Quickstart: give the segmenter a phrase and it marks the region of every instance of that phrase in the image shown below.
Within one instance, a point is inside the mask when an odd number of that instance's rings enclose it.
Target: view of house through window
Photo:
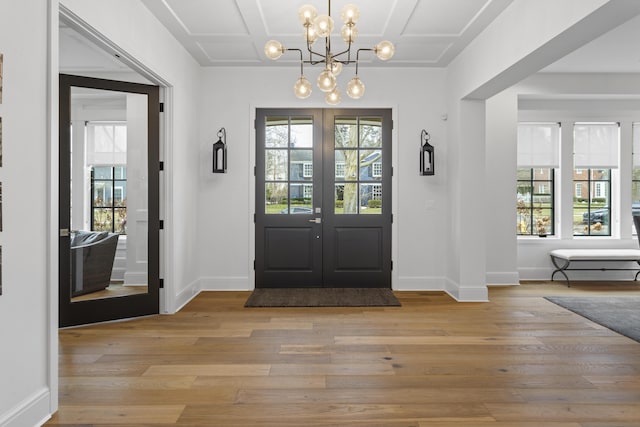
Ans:
[[[560,123],[540,123],[528,122],[518,124],[517,157],[518,162],[517,179],[516,221],[517,235],[529,235],[546,236],[555,234],[555,168],[559,167],[559,155]]]
[[[573,179],[575,191],[573,197],[573,236],[611,236],[612,213],[611,192],[612,169],[618,168],[619,123],[574,123],[574,168]]]

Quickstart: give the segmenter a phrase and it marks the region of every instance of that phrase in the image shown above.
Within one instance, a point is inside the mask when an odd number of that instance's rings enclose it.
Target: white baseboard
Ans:
[[[14,427],[37,426],[41,426],[51,417],[50,408],[50,401],[51,397],[49,388],[43,388],[18,404],[16,407],[5,414],[0,414],[0,427]]]
[[[446,284],[445,291],[458,302],[488,302],[488,290],[487,286],[473,287],[467,287],[461,286],[457,283],[454,282],[449,279],[446,279]]]
[[[198,284],[198,280],[195,280],[188,285],[179,292],[176,296],[174,300],[174,310],[168,312],[167,314],[174,314],[179,311],[194,298],[199,294],[200,290]]]

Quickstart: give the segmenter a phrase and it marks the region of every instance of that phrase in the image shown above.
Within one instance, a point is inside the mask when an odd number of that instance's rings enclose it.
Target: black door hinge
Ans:
[[[253,268],[255,271],[256,267],[256,262],[254,259],[253,264]]]
[[[391,270],[393,270],[393,261],[391,261]]]
[[[164,163],[162,160],[159,164],[159,170],[162,171],[164,170]]]
[[[165,221],[161,220],[159,222],[159,229],[162,230],[164,229],[164,222]]]
[[[159,105],[159,112],[162,113],[164,112],[164,104],[162,101]]]
[[[159,281],[159,288],[162,289],[164,288],[164,279],[160,278]]]
[[[391,222],[393,225],[393,219],[394,221],[393,215],[392,213],[391,216]]]

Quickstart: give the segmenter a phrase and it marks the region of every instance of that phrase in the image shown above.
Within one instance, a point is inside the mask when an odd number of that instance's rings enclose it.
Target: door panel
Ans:
[[[59,249],[60,327],[159,313],[159,88],[152,86],[60,74],[60,153],[59,206],[60,241]]]
[[[256,287],[391,287],[391,110],[310,110],[258,109],[256,115]]]
[[[320,217],[322,194],[322,182],[321,178],[322,152],[315,147],[320,145],[322,131],[322,116],[320,110],[302,110],[288,111],[275,109],[271,110],[258,110],[256,117],[257,128],[256,183],[256,282],[261,287],[318,287],[322,285],[322,256],[321,223],[314,222]]]
[[[325,187],[333,189],[324,193],[325,214],[323,224],[323,285],[329,287],[391,287],[391,111],[386,109],[346,110],[326,110],[324,118],[324,173]]]

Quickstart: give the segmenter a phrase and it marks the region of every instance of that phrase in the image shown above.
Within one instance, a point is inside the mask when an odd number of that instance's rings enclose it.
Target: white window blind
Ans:
[[[618,168],[619,125],[616,123],[576,123],[574,126],[574,168],[609,169]]]
[[[517,146],[517,155],[518,167],[523,168],[555,168],[559,167],[559,155],[560,125],[557,123],[521,123],[518,125]]]
[[[633,168],[640,168],[640,123],[634,123],[632,127],[633,141]]]
[[[87,150],[87,165],[126,165],[127,157],[127,130],[126,123],[121,123],[89,122],[86,126]]]

